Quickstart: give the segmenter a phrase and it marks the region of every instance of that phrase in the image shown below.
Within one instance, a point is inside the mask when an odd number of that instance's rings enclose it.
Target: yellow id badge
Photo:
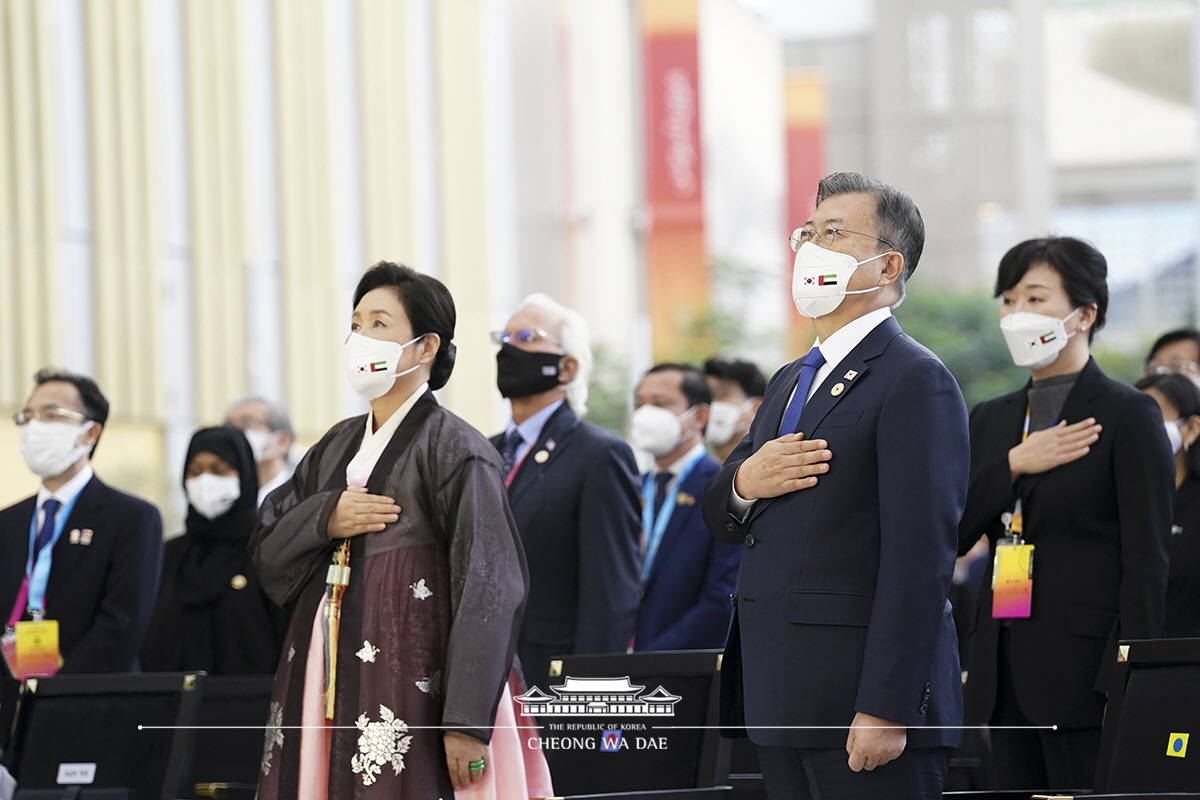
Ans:
[[[1033,550],[1034,544],[1001,543],[996,546],[993,568],[993,595],[992,614],[993,618],[1029,618],[1031,614]]]
[[[42,677],[53,676],[62,664],[59,651],[59,629],[57,620],[20,621],[15,625],[16,640],[15,645],[17,670],[15,676],[19,681],[29,677]]]

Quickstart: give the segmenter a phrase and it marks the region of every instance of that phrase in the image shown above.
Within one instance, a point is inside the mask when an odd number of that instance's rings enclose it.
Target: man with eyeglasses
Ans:
[[[631,448],[621,439],[584,420],[592,356],[586,323],[582,316],[541,293],[528,297],[502,330],[491,335],[497,346],[497,386],[510,403],[512,415],[505,432],[491,438],[501,455],[510,504],[526,553],[530,583],[517,650],[527,683],[549,693],[549,663],[552,657],[571,654],[626,652],[633,636],[640,590],[640,501],[635,460]]]
[[[702,507],[709,530],[721,541],[744,544],[733,616],[721,670],[722,726],[748,734],[756,747],[769,799],[941,798],[951,748],[961,743],[961,680],[954,624],[947,601],[970,468],[967,413],[956,381],[935,355],[904,334],[891,314],[924,248],[924,223],[910,197],[866,175],[838,172],[821,180],[813,217],[794,234],[793,299],[800,313],[811,318],[819,338],[807,355],[784,367],[771,379],[750,431],[706,487]]]
[[[162,521],[156,506],[107,486],[94,474],[90,461],[108,416],[109,404],[92,379],[68,372],[45,369],[36,374],[34,391],[13,419],[20,428],[22,457],[42,482],[36,495],[0,511],[0,612],[5,615],[5,657],[28,668],[29,643],[39,637],[61,657],[61,667],[38,665],[33,674],[76,674],[136,671],[139,651],[157,595],[162,553]]]

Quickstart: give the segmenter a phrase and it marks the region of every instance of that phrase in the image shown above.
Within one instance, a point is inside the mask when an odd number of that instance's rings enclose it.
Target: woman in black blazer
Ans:
[[[1016,365],[1030,367],[1032,380],[1017,391],[980,404],[970,413],[971,479],[960,531],[960,555],[987,535],[992,557],[984,578],[970,643],[965,688],[966,724],[991,726],[992,745],[1002,789],[1078,789],[1092,786],[1108,682],[1119,639],[1162,637],[1173,472],[1170,448],[1156,403],[1143,393],[1106,377],[1089,354],[1090,339],[1104,324],[1108,296],[1105,257],[1089,245],[1070,237],[1022,241],[1000,261],[994,295],[1001,297],[1001,330]],[[1031,597],[1024,601],[994,604],[993,581],[997,550],[1010,527],[1033,549]]]
[[[1154,398],[1160,407],[1168,437],[1175,452],[1175,484],[1176,488],[1166,600],[1165,623],[1166,636],[1171,638],[1200,637],[1200,447],[1193,447],[1200,435],[1200,391],[1190,379],[1178,373],[1155,373],[1143,377],[1135,386]]]

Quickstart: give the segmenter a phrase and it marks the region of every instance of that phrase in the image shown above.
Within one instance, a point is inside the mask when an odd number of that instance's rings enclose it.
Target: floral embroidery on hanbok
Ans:
[[[364,644],[360,650],[356,652],[357,657],[365,663],[369,662],[374,664],[376,656],[380,651],[378,647],[373,646],[368,640],[364,640]]]
[[[420,578],[416,583],[410,585],[414,598],[420,600],[424,600],[432,596],[432,591],[426,586],[424,578]]]
[[[294,658],[296,651],[294,643],[293,645],[289,647],[287,658],[287,660],[290,664]]]
[[[370,721],[365,713],[361,714],[355,723],[360,732],[358,740],[359,753],[351,758],[352,772],[362,775],[363,786],[371,786],[382,771],[382,766],[390,763],[397,776],[405,768],[403,754],[407,753],[413,736],[407,735],[408,725],[402,720],[396,718],[391,710],[384,705],[380,705],[381,722]]]
[[[265,735],[264,751],[262,756],[261,769],[263,775],[269,775],[273,754],[273,749],[276,745],[282,748],[284,741],[284,733],[282,729],[283,716],[281,703],[272,701],[269,708],[269,717]]]
[[[415,682],[416,687],[424,693],[429,694],[436,697],[439,693],[441,670],[434,672],[427,677],[423,677]]]

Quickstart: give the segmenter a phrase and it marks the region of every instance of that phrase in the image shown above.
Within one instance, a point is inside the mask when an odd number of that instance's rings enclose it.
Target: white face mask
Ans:
[[[29,469],[43,479],[55,477],[65,472],[91,449],[91,444],[75,444],[95,424],[90,421],[78,424],[47,422],[32,418],[20,428],[21,453]]]
[[[1081,309],[1077,308],[1066,317],[1061,319],[1052,316],[1028,312],[1014,312],[1002,318],[999,325],[1015,365],[1040,370],[1051,365],[1074,333],[1066,334],[1065,323]]]
[[[651,405],[644,405],[634,411],[631,420],[631,439],[634,446],[647,451],[656,457],[664,456],[670,453],[684,437],[681,422],[695,411],[696,406],[679,416],[666,409]]]
[[[792,286],[792,296],[797,309],[804,316],[815,318],[830,314],[839,307],[845,295],[871,293],[883,287],[878,286],[863,290],[847,291],[846,287],[858,266],[888,255],[895,251],[890,251],[859,262],[853,256],[825,249],[811,242],[804,242],[797,251],[794,260]]]
[[[210,473],[203,473],[185,481],[185,490],[189,502],[195,510],[207,519],[212,520],[226,513],[241,495],[240,476],[220,476]]]
[[[705,434],[705,440],[710,446],[719,447],[728,443],[738,431],[738,425],[744,412],[749,406],[752,401],[748,400],[739,405],[722,401],[715,401],[710,404],[710,412]]]
[[[405,347],[425,337],[420,335],[403,344],[388,340],[374,339],[352,331],[347,339],[344,347],[347,375],[353,391],[368,401],[381,397],[391,389],[398,377],[408,374],[419,368],[420,363],[400,373],[395,372]]]
[[[1178,452],[1183,448],[1184,444],[1180,427],[1181,420],[1175,421],[1165,421],[1164,423],[1168,439],[1172,447],[1173,454]]]
[[[278,456],[277,447],[280,438],[276,432],[265,431],[254,429],[244,429],[243,432],[251,447],[256,462],[268,461]]]

